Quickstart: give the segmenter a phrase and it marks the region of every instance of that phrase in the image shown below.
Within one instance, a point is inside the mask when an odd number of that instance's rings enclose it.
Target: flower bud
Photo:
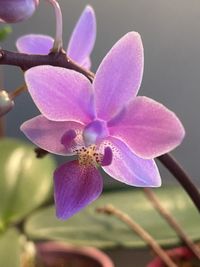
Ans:
[[[8,93],[9,92],[3,91],[5,90],[0,90],[0,117],[4,115],[10,111],[13,107],[14,106],[14,102],[10,97]]]
[[[39,3],[39,0],[0,0],[0,22],[10,23],[14,23],[25,20],[26,19],[30,17],[34,12],[36,8]]]

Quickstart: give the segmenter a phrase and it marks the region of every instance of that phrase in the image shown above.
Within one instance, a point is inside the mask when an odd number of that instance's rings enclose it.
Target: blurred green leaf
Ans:
[[[55,168],[54,160],[49,156],[42,159],[37,159],[34,152],[33,147],[21,141],[12,139],[2,139],[0,142],[0,228],[2,228],[9,223],[16,222],[20,220],[34,209],[39,206],[48,199],[52,191],[52,174]]]
[[[12,33],[12,28],[11,27],[7,25],[8,26],[1,27],[0,30],[0,41],[4,41],[8,36],[9,35]]]
[[[0,235],[0,266],[5,267],[20,267],[20,237],[18,232],[14,229],[10,229],[2,235]]]
[[[30,217],[26,223],[25,228],[26,233],[31,237],[35,239],[49,239],[66,241],[73,244],[95,246],[101,248],[122,246],[125,247],[141,247],[145,246],[144,242],[119,220],[113,217],[96,213],[94,209],[109,203],[129,214],[137,222],[153,235],[156,240],[162,245],[170,245],[178,243],[179,239],[171,228],[167,224],[164,220],[153,208],[144,195],[142,190],[131,189],[133,190],[104,193],[100,198],[80,213],[71,218],[67,221],[60,221],[55,218],[55,214],[54,207],[50,207],[37,212]],[[200,217],[187,195],[181,188],[175,187],[168,187],[155,190],[164,206],[172,213],[180,224],[191,238],[196,239],[200,239]]]

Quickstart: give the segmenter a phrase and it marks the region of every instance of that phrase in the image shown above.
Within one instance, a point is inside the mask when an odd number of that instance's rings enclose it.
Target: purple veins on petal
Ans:
[[[143,158],[154,158],[168,152],[173,149],[180,144],[184,137],[185,133],[184,129],[180,121],[174,113],[161,104],[147,97],[143,97],[139,96],[129,103],[130,104],[126,107],[126,111],[120,119],[113,127],[108,122],[109,127],[110,135],[120,139],[127,144],[132,151],[139,156]]]
[[[143,47],[140,35],[135,32],[130,32],[124,36],[114,45],[110,51],[103,60],[100,65],[97,71],[94,81],[95,102],[96,104],[97,117],[103,120],[109,121],[113,117],[121,110],[128,101],[136,96],[138,91],[140,87],[141,82],[143,73]]]
[[[158,169],[154,160],[149,158],[149,160],[140,158],[136,155],[128,148],[126,144],[116,138],[110,137],[104,142],[103,147],[110,146],[113,155],[111,164],[103,167],[104,171],[112,177],[117,180],[124,183],[132,186],[143,187],[159,187],[161,184],[161,178]]]
[[[73,60],[86,67],[90,67],[91,63],[89,57],[92,50],[93,49],[96,37],[96,19],[94,11],[92,7],[90,6],[86,6],[86,7],[82,13],[77,23],[71,36],[67,50],[67,52],[68,56],[72,58]]]
[[[19,52],[29,54],[36,54],[45,55],[49,54],[49,53],[53,46],[53,42],[54,42],[53,38],[49,36],[40,34],[29,34],[27,35],[21,36],[21,37],[17,39],[16,45]]]
[[[58,122],[47,120],[44,116],[40,115],[25,122],[21,125],[21,130],[26,136],[28,138],[36,145],[49,152],[60,155],[71,155],[75,154],[74,149],[75,146],[79,146],[83,145],[82,134],[81,134],[85,125],[75,122]],[[71,131],[72,128],[76,133],[76,137],[70,145],[65,143],[65,147],[61,142],[61,138],[65,135],[67,131]]]
[[[102,191],[103,185],[103,181],[101,175],[95,167],[91,165],[87,166],[83,166],[79,165],[78,161],[73,161],[66,163],[57,168],[54,174],[54,196],[56,208],[56,214],[58,218],[64,220],[69,218],[89,204],[98,198]]]

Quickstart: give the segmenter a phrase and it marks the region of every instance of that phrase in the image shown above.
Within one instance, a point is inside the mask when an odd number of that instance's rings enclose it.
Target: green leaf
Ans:
[[[42,159],[37,159],[34,152],[33,147],[21,141],[12,139],[2,139],[0,142],[0,203],[0,228],[4,228],[9,223],[17,222],[33,210],[39,206],[50,197],[52,190],[52,174],[55,168],[54,160],[49,156]]]
[[[0,41],[1,41],[5,40],[8,36],[8,35],[12,33],[12,28],[11,27],[7,25],[8,26],[5,26],[1,28],[0,29]]]
[[[124,224],[115,217],[96,213],[95,209],[106,204],[112,204],[128,214],[137,222],[147,230],[161,245],[172,245],[178,243],[179,239],[175,233],[167,224],[164,220],[153,208],[146,198],[142,190],[131,189],[133,190],[111,192],[105,193],[96,201],[83,211],[66,221],[60,221],[55,218],[55,214],[54,207],[50,207],[37,212],[31,216],[26,223],[25,230],[29,237],[36,239],[49,239],[66,241],[73,244],[95,246],[101,248],[115,247],[119,246],[126,247],[144,247],[145,243]],[[164,207],[170,211],[192,239],[200,239],[200,234],[199,228],[200,222],[200,218],[199,214],[186,194],[181,188],[175,187],[159,188],[156,191]]]
[[[2,235],[0,235],[0,266],[5,267],[20,267],[20,237],[18,232],[14,229],[10,229]]]

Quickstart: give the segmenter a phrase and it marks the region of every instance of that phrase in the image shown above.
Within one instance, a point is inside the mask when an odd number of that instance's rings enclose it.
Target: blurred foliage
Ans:
[[[48,156],[42,159],[37,159],[35,155],[33,146],[31,146],[21,141],[13,139],[5,139],[5,138],[0,141],[0,182],[0,230],[4,230],[5,227],[11,223],[15,223],[20,221],[28,214],[47,200],[52,196],[52,175],[55,168],[55,163],[51,156]]]
[[[101,248],[116,247],[143,247],[147,245],[136,235],[123,223],[116,218],[111,216],[96,213],[95,209],[109,203],[120,209],[128,214],[138,223],[143,227],[162,245],[172,245],[178,243],[179,239],[174,231],[168,225],[164,220],[154,209],[151,204],[146,198],[142,190],[137,190],[133,189],[125,191],[117,191],[105,193],[96,201],[84,210],[73,217],[66,221],[60,221],[56,219],[54,206],[35,212],[27,221],[25,227],[25,231],[29,237],[37,240],[41,239],[50,240],[60,240],[79,245],[87,245]],[[198,212],[182,188],[176,187],[165,187],[155,190],[163,206],[170,211],[192,239],[200,239],[200,234],[199,230],[200,220]]]
[[[3,267],[19,267],[20,265],[20,236],[17,230],[12,228],[7,231],[4,234],[0,235],[0,266]]]
[[[9,25],[2,27],[0,29],[0,41],[4,41],[8,36],[9,35],[12,33],[12,29],[11,26],[7,26]]]
[[[103,193],[101,197],[81,212],[66,221],[59,221],[55,215],[55,206],[40,208],[41,204],[47,202],[52,196],[52,182],[53,172],[56,166],[54,161],[50,155],[42,159],[37,159],[33,147],[19,140],[5,138],[0,140],[0,251],[0,266],[13,267],[20,267],[20,260],[22,260],[28,247],[28,243],[22,243],[23,239],[26,240],[25,235],[32,240],[59,240],[76,245],[93,246],[100,248],[111,248],[122,247],[135,248],[144,247],[147,245],[123,223],[115,217],[97,213],[96,208],[110,203],[128,214],[138,223],[143,227],[162,245],[174,245],[179,243],[179,239],[175,233],[155,210],[141,189],[114,188]],[[155,190],[163,206],[171,212],[190,237],[194,240],[200,239],[200,234],[199,230],[200,220],[199,214],[191,201],[181,187],[163,187]],[[18,233],[18,229],[23,232],[24,236]],[[21,223],[24,222],[24,228]]]

